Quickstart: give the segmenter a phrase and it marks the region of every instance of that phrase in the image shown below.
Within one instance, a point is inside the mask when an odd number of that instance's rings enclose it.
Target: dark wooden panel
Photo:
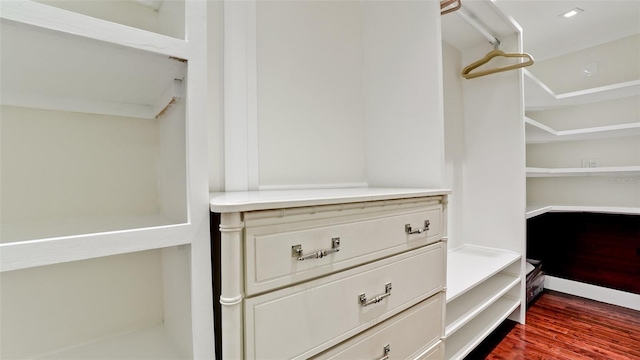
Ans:
[[[215,337],[214,342],[216,359],[222,359],[222,343],[221,336],[222,332],[221,313],[221,307],[219,299],[221,292],[221,271],[220,267],[221,261],[221,236],[219,231],[219,227],[221,218],[220,214],[216,213],[210,213],[211,254],[212,268],[212,278],[213,282],[212,286],[213,296],[214,318],[214,333]]]
[[[640,312],[620,307],[547,290],[527,311],[526,326],[510,321],[505,322],[473,352],[467,356],[467,360],[492,359],[545,359],[562,360],[587,359],[618,360],[640,359]]]
[[[592,213],[549,213],[527,220],[527,257],[542,260],[544,271],[550,275],[634,293],[640,294],[640,216],[633,215],[600,214]]]

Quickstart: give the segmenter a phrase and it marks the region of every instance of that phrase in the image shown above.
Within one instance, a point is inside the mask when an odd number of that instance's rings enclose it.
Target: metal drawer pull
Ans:
[[[386,345],[385,345],[383,349],[384,351],[384,356],[378,360],[388,360],[389,358],[390,349],[390,345],[388,344]]]
[[[429,220],[425,220],[425,224],[423,228],[419,228],[415,230],[412,230],[412,228],[410,224],[406,224],[405,227],[405,232],[408,234],[419,234],[425,232],[429,230],[430,221]]]
[[[360,305],[364,307],[369,305],[378,303],[380,302],[391,295],[392,284],[390,283],[386,283],[385,286],[385,293],[377,296],[369,300],[367,300],[365,293],[363,293],[359,294],[359,299]]]
[[[339,251],[340,243],[340,237],[330,239],[332,240],[332,248],[327,250],[320,250],[313,253],[307,255],[303,255],[302,245],[296,245],[292,246],[292,257],[297,257],[299,261],[301,261],[309,259],[313,259],[322,258],[328,255]]]

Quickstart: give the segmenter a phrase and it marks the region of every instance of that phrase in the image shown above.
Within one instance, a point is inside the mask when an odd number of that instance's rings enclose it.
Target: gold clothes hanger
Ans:
[[[451,12],[455,11],[461,8],[462,5],[461,0],[443,0],[441,1],[440,2],[440,10],[444,9],[457,2],[457,5],[449,9],[447,9],[443,11],[441,11],[441,15],[447,14]]]
[[[462,72],[462,76],[466,79],[469,79],[492,74],[524,67],[532,65],[534,61],[533,57],[527,53],[506,53],[498,49],[499,41],[493,50],[488,53],[481,59],[465,67]],[[479,71],[471,74],[471,71],[487,63],[495,57],[522,58],[527,59],[526,61],[511,65]]]

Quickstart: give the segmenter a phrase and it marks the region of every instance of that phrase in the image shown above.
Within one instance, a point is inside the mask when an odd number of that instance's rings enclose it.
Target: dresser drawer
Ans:
[[[442,238],[442,205],[437,202],[424,206],[398,207],[371,212],[359,213],[351,210],[351,216],[344,211],[335,211],[298,217],[300,221],[258,226],[254,226],[251,221],[247,221],[245,233],[246,267],[246,294],[251,295],[301,282],[420,247],[438,241]],[[314,254],[325,249],[326,253],[316,259]],[[409,234],[406,228],[407,223],[411,228],[414,234]],[[425,222],[429,222],[428,229],[420,233],[418,229],[426,229]],[[311,254],[311,258],[299,259]]]
[[[313,358],[315,360],[328,360],[379,359],[387,355],[389,360],[400,359],[414,359],[418,356],[426,355],[433,345],[440,341],[442,336],[443,320],[444,293],[442,292],[434,296],[339,345]]]
[[[439,341],[428,349],[417,356],[414,360],[443,360],[445,357],[444,346],[445,346],[443,341]]]
[[[269,359],[308,358],[416,304],[443,289],[445,276],[444,271],[445,250],[442,241],[434,244],[315,280],[300,284],[245,300],[245,328],[254,330],[245,332],[245,353],[248,358]]]

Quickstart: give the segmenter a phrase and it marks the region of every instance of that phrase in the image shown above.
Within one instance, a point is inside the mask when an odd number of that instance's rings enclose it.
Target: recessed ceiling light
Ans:
[[[572,17],[584,11],[585,10],[576,7],[559,15],[560,16],[564,16],[562,17],[568,18]]]

